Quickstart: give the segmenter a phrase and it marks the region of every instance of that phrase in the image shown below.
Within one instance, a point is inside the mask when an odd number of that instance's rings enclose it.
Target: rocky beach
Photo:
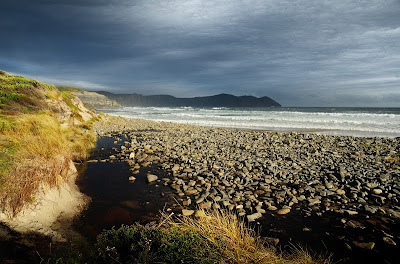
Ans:
[[[130,174],[123,180],[133,183],[140,177],[145,177],[151,190],[163,185],[171,191],[169,207],[164,209],[185,215],[201,216],[201,209],[207,210],[223,208],[234,212],[250,224],[259,223],[265,238],[275,245],[284,245],[283,241],[301,243],[301,239],[284,235],[272,227],[284,223],[292,229],[294,225],[305,234],[320,230],[327,242],[326,252],[333,253],[333,260],[347,263],[360,261],[351,255],[367,256],[391,263],[399,256],[396,251],[400,242],[399,222],[400,216],[399,196],[400,192],[400,138],[373,138],[333,136],[291,132],[285,133],[213,128],[126,118],[105,116],[102,121],[95,124],[93,128],[100,138],[111,138],[114,146],[109,156],[89,159],[88,163],[112,163],[123,162],[129,165]],[[325,222],[326,230],[321,230],[321,221]],[[330,247],[330,240],[336,242]]]

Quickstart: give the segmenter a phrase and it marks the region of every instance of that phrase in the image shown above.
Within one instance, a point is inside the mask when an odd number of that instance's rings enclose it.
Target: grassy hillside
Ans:
[[[20,76],[10,75],[0,70],[0,198],[1,210],[12,211],[15,215],[25,203],[34,200],[34,195],[41,183],[45,183],[52,187],[57,185],[66,180],[71,159],[82,159],[88,154],[88,150],[94,146],[95,139],[90,130],[90,124],[96,119],[87,120],[88,113],[84,116],[84,110],[73,104],[74,96],[65,91],[61,92],[54,86]]]
[[[55,87],[60,91],[69,92],[82,92],[84,91],[80,89],[75,87],[63,86],[59,86]]]

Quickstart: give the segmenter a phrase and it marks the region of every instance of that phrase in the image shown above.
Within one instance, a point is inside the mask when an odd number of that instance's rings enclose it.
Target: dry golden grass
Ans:
[[[215,210],[210,212],[204,212],[206,216],[195,219],[191,217],[183,217],[177,220],[169,217],[165,215],[165,222],[170,226],[178,226],[181,228],[193,229],[200,233],[207,240],[218,248],[223,257],[222,263],[258,263],[262,264],[265,263],[273,264],[278,263],[287,264],[291,263],[308,264],[328,264],[330,261],[321,257],[313,258],[309,252],[300,248],[296,248],[290,255],[285,255],[278,253],[274,247],[265,244],[260,236],[252,229],[246,226],[244,222],[235,215],[223,210]]]
[[[52,187],[57,186],[67,177],[71,160],[87,158],[88,150],[94,147],[95,138],[89,129],[91,124],[86,124],[80,115],[81,110],[70,101],[75,96],[67,92],[61,92],[51,85],[0,71],[0,200],[1,204],[0,210],[8,209],[15,214],[20,210],[25,203],[31,201],[42,182]],[[76,119],[83,121],[79,127],[70,126],[66,128],[62,128],[55,112],[50,111],[48,100],[62,101],[69,106]]]
[[[69,166],[69,162],[73,159],[81,159],[86,157],[90,148],[94,147],[95,138],[89,131],[85,131],[74,127],[61,128],[60,123],[51,112],[42,111],[32,114],[24,114],[12,117],[0,117],[0,123],[6,124],[0,130],[0,135],[2,139],[0,142],[0,159],[4,161],[0,169],[0,200],[3,205],[7,205],[15,215],[21,209],[25,202],[31,201],[34,194],[42,182],[52,187],[57,186],[64,181],[68,174]]]

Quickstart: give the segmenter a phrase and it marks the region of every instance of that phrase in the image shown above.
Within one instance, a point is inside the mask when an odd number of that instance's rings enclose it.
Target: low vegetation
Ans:
[[[296,249],[289,255],[285,255],[279,252],[273,247],[265,243],[261,237],[253,230],[247,227],[242,220],[232,214],[225,211],[214,211],[209,213],[205,213],[199,218],[185,217],[177,218],[164,215],[162,223],[145,226],[138,225],[126,226],[105,231],[97,237],[97,241],[91,250],[81,250],[60,258],[52,258],[57,263],[168,263],[222,263],[243,264],[247,263],[292,264],[329,264],[329,260],[319,257],[312,257],[307,251]]]
[[[84,91],[80,89],[75,87],[63,86],[57,86],[57,89],[62,92],[82,92]]]
[[[79,114],[81,110],[72,104],[71,100],[73,96],[67,92],[60,92],[53,86],[19,76],[10,75],[1,70],[0,75],[0,199],[2,210],[11,210],[15,215],[25,203],[34,200],[33,196],[41,184],[45,183],[52,187],[57,185],[66,180],[71,159],[81,159],[86,157],[88,150],[94,146],[95,138],[89,129],[92,121],[86,123]],[[63,122],[49,104],[50,101],[64,103],[69,107],[73,117],[81,122],[79,126],[61,126]]]

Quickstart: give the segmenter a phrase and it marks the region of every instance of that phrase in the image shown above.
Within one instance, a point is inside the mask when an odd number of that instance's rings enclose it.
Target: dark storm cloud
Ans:
[[[90,1],[62,1],[40,0],[34,1],[6,1],[0,10],[0,31],[2,36],[8,36],[0,42],[0,67],[8,71],[28,75],[46,81],[75,85],[94,90],[103,89],[118,92],[136,92],[146,94],[172,94],[178,96],[208,95],[223,92],[237,94],[268,95],[285,105],[301,105],[400,106],[400,47],[400,2],[395,0],[346,1],[300,0],[296,1],[238,0],[205,1],[197,0],[185,0]]]

